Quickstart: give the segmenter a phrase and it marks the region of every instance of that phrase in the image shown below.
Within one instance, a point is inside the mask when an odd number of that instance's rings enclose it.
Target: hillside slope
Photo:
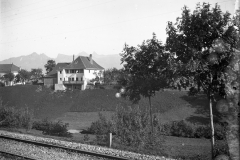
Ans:
[[[132,105],[131,102],[122,98],[116,98],[115,96],[116,90],[112,89],[100,89],[80,91],[81,90],[62,92],[53,92],[52,90],[44,88],[41,91],[41,87],[32,85],[27,85],[23,86],[4,87],[0,89],[0,98],[2,99],[3,103],[9,106],[22,107],[27,107],[30,109],[34,110],[34,115],[38,118],[49,117],[54,118],[58,117],[67,112],[89,112],[110,111],[114,111],[118,105],[127,106]],[[181,92],[178,94],[173,94],[167,91],[164,92],[158,92],[152,101],[154,112],[164,112],[173,108],[178,107],[185,106],[189,103],[179,97],[187,93]],[[143,99],[139,102],[139,106],[143,108],[148,107],[148,99]]]

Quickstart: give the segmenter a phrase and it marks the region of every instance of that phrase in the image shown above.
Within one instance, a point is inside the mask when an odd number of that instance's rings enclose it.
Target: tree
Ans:
[[[165,73],[167,66],[169,54],[164,52],[164,47],[161,42],[157,39],[155,34],[153,34],[153,38],[149,40],[145,41],[140,45],[136,48],[137,47],[131,47],[126,44],[121,55],[122,56],[121,60],[124,64],[123,73],[119,82],[126,90],[126,94],[129,99],[135,103],[137,103],[141,98],[141,96],[148,98],[149,102],[149,109],[151,122],[152,132],[153,134],[153,123],[152,112],[151,99],[155,94],[155,92],[165,87],[167,83],[166,82]]]
[[[23,82],[30,79],[30,72],[26,70],[22,69],[21,69],[16,76],[16,78],[18,82],[23,81]]]
[[[220,114],[223,121],[227,122],[228,124],[227,128],[226,129],[226,138],[228,145],[229,149],[230,157],[233,160],[238,160],[240,159],[239,152],[239,121],[239,117],[240,95],[240,63],[240,36],[239,32],[240,26],[240,10],[238,10],[233,18],[233,22],[237,27],[234,28],[238,29],[236,36],[237,38],[237,42],[236,49],[229,64],[227,69],[225,71],[225,83],[226,99],[222,99],[217,102],[216,108]]]
[[[119,77],[120,77],[121,73],[121,70],[119,70],[116,68],[111,68],[109,69],[108,69],[104,71],[104,82],[107,84],[109,84],[117,82]]]
[[[239,50],[240,50],[240,9],[238,10],[237,10],[234,17],[233,16],[233,21],[234,25],[238,28],[235,28],[238,30],[238,34],[236,34],[237,42],[236,48]]]
[[[46,73],[47,73],[51,72],[56,65],[56,62],[53,60],[49,60],[46,62],[48,63],[43,66],[46,68]]]
[[[221,96],[225,96],[225,85],[223,76],[225,70],[230,62],[237,40],[235,27],[231,20],[229,12],[223,13],[217,4],[212,8],[210,8],[210,4],[203,3],[202,5],[198,4],[195,10],[191,14],[189,9],[185,6],[183,9],[181,17],[177,18],[176,23],[168,22],[167,29],[166,29],[168,36],[166,43],[166,49],[172,53],[176,53],[176,58],[170,63],[173,77],[173,79],[185,79],[185,84],[189,86],[196,86],[196,84],[201,86],[208,97],[209,101],[209,111],[212,134],[212,152],[214,147],[214,133],[213,124],[212,103],[215,94],[219,94]],[[178,84],[183,85],[183,82]]]
[[[40,68],[36,68],[38,69],[31,69],[30,75],[31,73],[31,79],[38,79],[42,77],[43,76],[42,69]]]
[[[5,73],[4,78],[9,81],[13,81],[15,77],[13,73],[12,74],[11,72],[6,74]]]

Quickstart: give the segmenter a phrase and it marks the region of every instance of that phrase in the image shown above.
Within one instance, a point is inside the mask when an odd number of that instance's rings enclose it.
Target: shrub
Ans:
[[[27,130],[31,129],[32,126],[33,112],[27,108],[17,109],[13,107],[10,107],[6,105],[3,105],[2,101],[0,99],[0,126],[5,127],[23,128],[27,129]]]
[[[161,136],[158,134],[157,129],[157,122],[155,125],[155,131],[153,135],[151,132],[149,115],[147,110],[143,111],[140,110],[139,107],[131,107],[125,108],[121,106],[119,106],[116,110],[115,114],[112,118],[112,120],[108,120],[101,114],[99,114],[99,120],[95,122],[93,122],[91,126],[86,132],[88,133],[92,133],[97,134],[97,140],[100,145],[106,144],[106,138],[108,133],[111,132],[116,135],[113,138],[115,143],[125,146],[137,147],[139,149],[149,148],[156,147],[160,148],[160,147],[162,140]]]
[[[107,144],[108,139],[106,138],[108,138],[107,135],[96,135],[96,143],[97,145],[106,146]]]
[[[51,122],[46,118],[46,119],[41,120],[43,121],[34,121],[33,123],[33,127],[31,128],[42,131],[47,129],[48,126]]]
[[[202,125],[198,125],[196,126],[190,123],[188,123],[182,120],[183,121],[174,122],[163,124],[159,124],[158,129],[158,130],[162,135],[173,136],[181,137],[194,138],[203,138],[210,139],[211,137],[211,130],[210,125],[205,125],[207,126]],[[223,140],[225,139],[226,131],[226,127],[220,124],[216,123],[214,124],[215,134],[215,138],[218,140]]]
[[[151,129],[149,113],[148,109],[142,110],[138,107],[131,107],[125,108],[121,106],[120,106],[116,108],[116,112],[114,117],[114,121],[116,133],[116,139],[118,139],[119,143],[123,145],[129,146],[138,147],[138,149],[142,149],[146,148],[150,149],[154,147],[162,148],[161,147],[161,145],[163,140],[161,134],[160,136],[158,131],[157,124],[159,123],[155,123],[157,121],[155,116],[154,124],[154,133],[151,133]]]
[[[6,85],[4,83],[0,81],[0,87],[4,87]]]
[[[43,134],[55,136],[68,137],[72,137],[72,134],[68,132],[67,128],[69,124],[67,123],[64,124],[62,121],[54,122],[49,121],[48,119],[43,119],[45,120],[34,122],[33,124],[33,128],[39,130],[41,130]]]
[[[210,134],[212,133],[207,130],[210,129],[205,126],[200,125],[200,126],[197,127],[195,131],[194,136],[196,138],[209,138],[212,136]]]
[[[125,108],[121,106],[117,108],[116,113],[114,118],[116,127],[116,135],[122,144],[129,146],[143,146],[150,131],[150,126],[148,112],[143,112],[137,107],[132,108],[132,107]]]
[[[182,120],[183,121],[176,122],[172,122],[171,127],[171,131],[170,131],[172,136],[183,137],[185,137],[192,138],[194,134],[195,130],[196,129],[192,126],[194,125],[191,125]]]
[[[99,118],[96,122],[92,122],[91,126],[89,126],[91,127],[87,129],[87,132],[90,133],[99,135],[103,135],[111,132],[113,133],[114,131],[113,122],[109,120],[107,120],[107,119],[104,115],[99,112]]]
[[[214,156],[215,157],[219,155],[224,155],[222,154],[229,156],[230,155],[228,145],[226,141],[226,140],[222,141],[216,141],[213,152]]]
[[[90,138],[88,134],[85,134],[84,137],[84,142],[86,142],[90,140]]]
[[[226,126],[224,126],[220,124],[216,123],[215,125],[214,123],[215,134],[215,138],[218,140],[225,140],[226,136]]]
[[[171,134],[171,124],[170,123],[167,123],[163,124],[159,124],[158,129],[158,131],[162,134],[160,135],[170,136]]]
[[[18,109],[19,117],[20,126],[26,129],[26,130],[30,130],[32,128],[33,122],[33,112],[31,109],[30,112],[28,107],[24,108],[23,108],[19,110]]]
[[[194,96],[198,94],[198,89],[194,88],[196,87],[191,87],[189,90],[188,95],[190,96]]]

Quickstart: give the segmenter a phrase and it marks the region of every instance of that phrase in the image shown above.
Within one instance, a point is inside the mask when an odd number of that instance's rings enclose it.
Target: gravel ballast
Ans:
[[[102,158],[100,158],[94,157],[80,154],[71,152],[68,152],[64,150],[52,148],[45,147],[39,146],[34,145],[16,141],[12,140],[4,139],[0,138],[0,145],[1,143],[0,149],[1,151],[5,151],[25,156],[30,156],[35,159],[41,159],[45,160],[49,159],[54,160],[64,160],[68,159],[75,160],[98,160]]]
[[[140,154],[131,152],[124,151],[108,148],[91,145],[83,144],[72,142],[63,141],[49,138],[36,137],[36,136],[29,135],[16,133],[0,130],[0,135],[7,136],[20,139],[33,141],[57,145],[74,149],[78,149],[93,152],[121,157],[124,157],[129,159],[144,160],[174,160],[174,159],[157,156],[153,156]],[[6,140],[1,139],[0,144],[5,144],[0,146],[0,149],[5,149],[9,147],[11,152],[14,148],[14,152],[16,151],[15,150],[21,153],[17,153],[20,154],[25,153],[30,155],[28,156],[33,156],[39,154],[49,156],[49,158],[44,157],[43,159],[55,159],[57,158],[51,157],[53,155],[59,155],[58,159],[76,159],[74,158],[81,159],[93,159],[92,157],[86,156],[81,158],[77,158],[77,154],[73,153],[70,154],[65,151],[61,151],[61,154],[58,153],[59,149],[52,149],[44,147],[34,146],[30,144],[21,144],[24,146],[20,147],[14,143],[17,143],[15,142],[9,142],[12,144],[6,144],[6,148],[1,146],[5,146]],[[37,148],[43,149],[39,152]],[[22,149],[26,147],[26,148],[30,148],[29,147],[32,149]],[[24,145],[26,145],[31,145],[28,147]],[[72,156],[73,157],[68,157],[68,156]],[[50,152],[47,150],[51,150]],[[21,142],[16,142],[19,143]]]

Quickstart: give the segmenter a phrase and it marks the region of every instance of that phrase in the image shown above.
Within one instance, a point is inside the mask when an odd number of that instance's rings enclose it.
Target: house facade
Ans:
[[[73,62],[68,64],[65,63],[65,65],[57,66],[60,64],[57,64],[56,69],[52,74],[48,74],[44,79],[44,85],[53,84],[54,84],[54,86],[55,90],[76,89],[84,90],[86,89],[88,85],[93,84],[97,77],[100,78],[98,79],[103,78],[103,76],[104,68],[102,67],[98,64],[92,59],[91,53],[89,57],[81,56],[80,56],[75,59],[73,59]]]
[[[0,78],[4,76],[4,75],[9,73],[13,73],[14,76],[16,76],[21,69],[21,68],[17,66],[12,63],[13,64],[0,64]],[[14,85],[14,82],[12,81],[5,80],[1,80],[5,85],[6,86],[10,86]]]

